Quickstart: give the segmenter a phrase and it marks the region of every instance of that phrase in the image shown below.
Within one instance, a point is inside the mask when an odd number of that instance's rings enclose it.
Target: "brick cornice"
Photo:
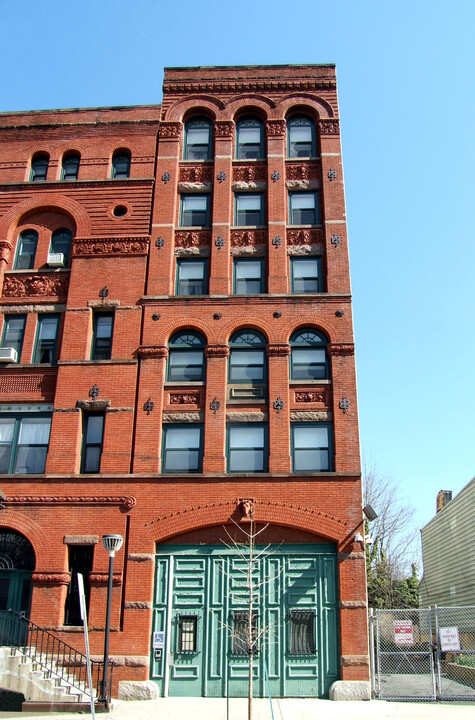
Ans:
[[[57,495],[53,496],[47,495],[16,495],[7,497],[6,502],[7,506],[16,505],[49,505],[53,506],[64,505],[90,505],[94,506],[111,505],[122,506],[127,509],[133,508],[136,503],[136,498],[132,496],[63,496]]]
[[[349,355],[354,355],[354,344],[350,343],[343,344],[327,344],[327,354],[330,356],[335,356],[340,355],[338,356]]]
[[[72,248],[72,253],[75,257],[79,256],[116,255],[146,255],[148,251],[148,246],[150,241],[150,237],[131,237],[129,238],[89,238],[85,239],[77,238],[73,241]]]

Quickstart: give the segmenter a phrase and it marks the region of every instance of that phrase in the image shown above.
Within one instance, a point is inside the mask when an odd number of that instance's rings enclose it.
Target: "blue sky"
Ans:
[[[473,229],[474,183],[474,130],[475,3],[471,0],[374,0],[307,0],[242,3],[215,0],[166,3],[161,0],[26,0],[0,3],[0,22],[3,30],[0,48],[0,111],[160,103],[163,67],[193,65],[337,63],[350,244],[359,391],[361,444],[364,456],[399,485],[401,498],[416,506],[419,527],[433,517],[437,490],[452,489],[456,494],[474,475],[475,352],[473,271],[475,264]]]

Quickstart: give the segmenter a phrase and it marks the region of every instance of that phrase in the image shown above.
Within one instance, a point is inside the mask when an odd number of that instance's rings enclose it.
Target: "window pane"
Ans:
[[[237,447],[264,447],[264,441],[265,431],[263,427],[251,423],[250,425],[245,427],[239,426],[230,428],[230,447],[234,448]]]
[[[15,418],[2,418],[0,421],[0,443],[11,443],[13,438],[15,422]]]
[[[38,474],[44,473],[46,459],[47,447],[38,446],[34,447],[25,446],[21,447],[18,447],[14,473],[22,473],[29,474],[33,473]]]
[[[326,447],[328,444],[328,427],[319,427],[311,426],[307,427],[304,425],[294,429],[294,447],[296,448]]]
[[[97,338],[108,338],[111,336],[112,330],[113,317],[109,315],[97,315],[96,334]]]
[[[290,629],[291,633],[290,642],[290,653],[293,655],[313,655],[315,652],[315,614],[311,611],[303,611],[299,612],[290,612]]]
[[[102,450],[101,446],[96,446],[92,445],[85,448],[85,452],[83,470],[84,473],[96,473],[100,471],[101,452]]]
[[[315,207],[315,196],[312,194],[303,193],[299,193],[291,196],[292,206],[293,209],[307,209]]]
[[[6,474],[9,472],[11,453],[12,448],[11,445],[0,445],[0,474]]]
[[[252,261],[248,262],[236,262],[235,266],[236,274],[236,279],[260,279],[261,275],[261,271],[262,265],[260,261]]]
[[[21,444],[35,444],[40,445],[48,443],[49,439],[51,419],[49,418],[34,417],[32,418],[23,418],[21,424],[18,443]]]
[[[199,451],[197,450],[184,449],[180,450],[167,450],[165,452],[165,470],[169,471],[184,472],[199,471],[200,467],[199,458]]]
[[[87,418],[87,423],[86,444],[102,443],[104,420],[104,415],[89,415]]]
[[[294,471],[321,471],[329,469],[329,455],[328,450],[319,450],[296,450],[294,456]]]
[[[260,210],[261,204],[261,195],[248,195],[246,196],[237,196],[238,208],[240,210]]]
[[[194,145],[192,144],[207,145],[209,142],[209,137],[210,133],[209,128],[190,128],[187,132],[187,139],[189,144]]]
[[[186,196],[183,198],[184,206],[186,211],[191,211],[196,210],[205,211],[207,206],[207,198],[202,196]]]
[[[202,279],[204,274],[204,261],[187,261],[179,264],[180,279]]]
[[[309,126],[292,126],[290,129],[290,136],[292,142],[303,142],[312,143],[312,128]]]
[[[20,357],[23,341],[25,322],[26,320],[24,316],[20,316],[16,317],[5,317],[4,335],[2,343],[3,347],[13,347],[17,352]]]
[[[195,427],[185,428],[181,427],[172,427],[166,428],[166,446],[168,450],[173,449],[185,449],[189,448],[192,449],[200,447],[201,430],[200,427]]]

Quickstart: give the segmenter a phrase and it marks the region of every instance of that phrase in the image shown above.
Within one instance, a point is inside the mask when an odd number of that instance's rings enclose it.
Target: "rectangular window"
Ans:
[[[51,416],[35,414],[21,415],[0,415],[0,474],[40,474],[44,473],[50,433]]]
[[[320,278],[321,274],[320,270],[321,262],[320,258],[314,257],[299,258],[295,257],[290,259],[290,267],[291,289],[291,293],[314,293],[321,292],[321,287]]]
[[[314,655],[316,651],[315,636],[315,615],[314,611],[309,611],[305,610],[301,611],[292,610],[290,613],[290,655]]]
[[[18,270],[25,269],[32,269],[34,266],[38,237],[38,233],[33,230],[28,230],[22,232],[18,240],[16,257],[14,264],[14,269]]]
[[[202,425],[194,424],[188,425],[168,425],[164,426],[163,433],[164,437],[163,444],[163,472],[167,473],[184,473],[201,472],[202,463],[203,441],[203,429]]]
[[[177,268],[176,295],[203,295],[207,293],[207,261],[196,259],[177,260]]]
[[[20,362],[26,322],[26,315],[15,315],[13,316],[5,316],[4,321],[2,344],[2,348],[12,348],[18,353],[17,361]]]
[[[181,653],[192,652],[196,652],[197,646],[197,616],[179,616],[178,621],[178,643],[177,652]]]
[[[69,557],[69,570],[71,577],[65,604],[65,625],[74,626],[82,626],[82,621],[80,611],[78,587],[78,573],[83,576],[86,605],[86,610],[89,610],[90,587],[89,574],[92,570],[93,564],[94,545],[68,545]]]
[[[181,195],[181,213],[180,226],[187,227],[205,227],[209,226],[209,195]]]
[[[104,426],[105,417],[104,413],[92,413],[83,415],[83,439],[82,458],[81,473],[96,473],[100,472],[100,466],[103,442]]]
[[[242,295],[259,294],[265,292],[264,273],[264,259],[234,259],[234,294]]]
[[[56,360],[56,351],[59,322],[59,315],[39,315],[38,320],[36,344],[34,358],[34,363],[46,363],[53,364]]]
[[[324,423],[300,423],[291,425],[293,468],[293,472],[322,472],[331,470],[331,425]]]
[[[108,313],[96,312],[93,318],[93,332],[92,341],[91,360],[107,360],[111,358],[113,326],[114,318],[114,313]]]
[[[289,192],[289,224],[294,225],[314,225],[319,223],[319,217],[317,197],[317,192]]]
[[[267,425],[258,423],[228,425],[228,472],[265,472],[267,469]]]
[[[255,654],[258,650],[257,644],[258,624],[258,616],[257,612],[253,612],[251,624],[249,621],[249,611],[234,611],[233,616],[232,649],[232,654],[248,656],[250,654]]]
[[[264,223],[264,197],[262,193],[256,194],[245,193],[241,194],[235,194],[235,226],[262,226]]]

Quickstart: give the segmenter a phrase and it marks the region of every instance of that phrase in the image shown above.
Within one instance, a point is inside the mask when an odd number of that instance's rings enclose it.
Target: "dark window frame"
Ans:
[[[49,446],[51,427],[52,414],[47,412],[24,413],[1,413],[0,420],[13,419],[13,430],[11,442],[0,442],[1,458],[1,469],[6,474],[12,475],[33,474],[44,474]],[[20,436],[22,433],[22,428],[30,423],[24,421],[32,420],[33,418],[44,419],[49,419],[48,439],[47,443],[20,443]],[[34,472],[30,473],[25,470],[18,470],[17,467],[22,448],[31,448],[44,449],[44,461],[42,464],[42,469],[38,472]],[[10,447],[10,452],[7,458],[7,468],[5,472],[3,460],[3,448]],[[40,424],[46,425],[45,422]]]
[[[208,228],[210,225],[210,195],[202,193],[185,193],[180,195],[180,222],[179,227],[189,227]],[[205,200],[205,208],[198,210],[187,210],[186,205],[189,200],[199,198]],[[203,223],[199,223],[193,219],[193,213],[203,215]],[[189,220],[192,222],[184,222]]]
[[[1,346],[2,348],[13,347],[17,352],[18,358],[17,360],[18,364],[21,360],[22,349],[23,345],[26,326],[26,314],[24,315],[5,315],[2,333]],[[13,329],[11,326],[12,322],[15,321],[22,321],[22,328]],[[9,334],[12,335],[18,334],[18,339],[12,338],[9,339]]]
[[[317,157],[316,142],[316,135],[315,122],[309,115],[301,114],[297,114],[290,117],[287,121],[287,157],[291,159],[295,159],[307,157]],[[303,146],[307,146],[309,145],[308,141],[300,142],[297,140],[292,140],[292,131],[294,127],[311,127],[310,153],[305,153],[303,150]]]
[[[204,350],[206,342],[204,337],[200,333],[189,330],[176,332],[170,339],[168,345],[169,349],[167,363],[167,381],[179,384],[185,384],[191,382],[201,382],[205,380],[206,368]],[[182,361],[174,365],[174,358],[179,360],[187,355],[190,357],[190,353],[199,353],[201,356],[201,363],[194,363],[185,365]],[[201,369],[200,376],[186,377],[186,368],[199,368]],[[178,369],[182,368],[181,377]]]
[[[73,235],[72,231],[67,228],[59,228],[54,230],[51,237],[49,253],[61,253],[64,257],[64,267],[68,266],[72,242]],[[65,239],[67,235],[67,240]]]
[[[289,655],[294,656],[307,657],[316,655],[316,615],[315,610],[307,609],[296,610],[292,609],[289,614]],[[310,620],[310,627],[305,628],[304,623],[297,624],[295,621],[299,619],[303,621]],[[302,638],[302,628],[305,634]]]
[[[38,243],[39,235],[37,231],[32,229],[28,229],[21,232],[18,238],[16,252],[13,269],[18,270],[26,270],[34,268]],[[29,243],[33,248],[33,252],[24,253],[24,243]]]
[[[264,385],[267,381],[267,372],[266,351],[267,341],[263,334],[258,331],[251,329],[242,329],[233,334],[229,341],[230,352],[228,362],[228,384],[236,384],[244,383],[256,385]],[[240,367],[254,368],[252,367],[262,367],[262,378],[235,378],[235,369]],[[241,354],[252,352],[252,350],[256,350],[256,359],[258,352],[262,354],[262,362],[249,364],[245,366],[232,362]],[[247,335],[256,337],[256,341],[250,342],[239,340]]]
[[[234,258],[233,263],[233,295],[244,295],[265,294],[265,258]],[[260,274],[258,279],[246,277],[242,278],[237,278],[237,272],[238,266],[246,267],[251,265],[253,263],[258,263],[260,267]],[[253,291],[243,290],[238,289],[241,285],[245,287],[249,283],[259,284],[259,288],[257,292]]]
[[[50,159],[50,155],[46,152],[38,152],[33,156],[31,161],[30,178],[30,182],[43,182],[47,180],[47,175],[49,167]]]
[[[290,379],[296,381],[307,382],[313,380],[320,380],[329,379],[330,375],[329,361],[326,349],[328,342],[324,335],[318,331],[312,328],[301,328],[292,334],[290,338],[291,351],[290,356]],[[313,349],[323,351],[324,355],[324,362],[315,361],[308,363],[309,362],[298,361],[299,349],[309,350]],[[311,368],[313,364],[316,367],[313,376],[309,369],[306,374],[301,370]],[[316,357],[322,353],[315,353]]]
[[[236,135],[235,158],[239,160],[258,160],[265,159],[264,134],[264,123],[258,116],[248,115],[239,119],[236,123]],[[244,143],[243,131],[246,128],[254,128],[259,130],[259,143],[253,142]]]
[[[81,156],[79,152],[73,151],[69,151],[63,155],[61,167],[61,180],[68,182],[69,181],[75,181],[78,179]]]
[[[292,472],[297,474],[332,472],[333,470],[333,423],[329,422],[296,422],[291,424],[291,444]],[[323,450],[327,452],[328,462],[328,467],[322,467],[318,468],[314,467],[310,468],[297,467],[296,458],[295,436],[297,429],[304,428],[326,428],[328,442],[326,446],[317,446],[315,442],[307,447],[298,448],[297,452],[321,451]]]
[[[254,655],[259,652],[258,642],[259,628],[259,614],[257,610],[253,610],[251,625],[251,638],[248,637],[247,629],[249,621],[249,610],[234,610],[232,613],[232,628],[231,639],[232,645],[230,654],[234,656],[245,656]]]
[[[264,192],[254,192],[250,193],[246,192],[236,192],[234,195],[234,225],[237,227],[261,227],[265,225],[265,221]],[[250,197],[259,198],[259,202],[260,206],[258,211],[254,209],[248,210],[244,209],[240,209],[240,202],[245,199],[249,199]],[[254,218],[259,222],[248,222],[248,219],[244,213],[251,213],[256,214],[259,213],[259,217]],[[251,216],[249,220],[253,219]]]
[[[126,149],[115,150],[112,156],[111,167],[111,179],[126,179],[130,177],[131,163],[132,157],[130,151]]]
[[[321,256],[311,256],[303,257],[298,256],[294,257],[290,257],[290,289],[292,294],[314,294],[322,292],[322,261]],[[299,263],[303,263],[309,265],[312,261],[316,263],[317,268],[317,272],[316,276],[297,276],[295,269]],[[298,285],[304,286],[306,279],[308,283],[308,278],[311,278],[316,287],[309,290],[304,289],[304,287],[298,287]]]
[[[44,363],[51,364],[55,364],[57,349],[59,332],[60,314],[38,314],[35,343],[33,357],[33,362],[41,364]],[[51,343],[51,338],[41,338],[41,333],[46,321],[55,321],[56,324],[54,338]],[[44,360],[42,357],[43,353],[51,353],[51,360]]]
[[[226,446],[227,472],[235,474],[250,473],[264,473],[268,471],[269,445],[269,434],[268,423],[264,422],[260,423],[249,422],[245,423],[228,423],[226,429]],[[258,429],[263,431],[263,441],[262,445],[252,445],[248,444],[242,446],[232,445],[232,440],[233,430],[238,430],[241,429],[247,429],[252,435],[252,431]],[[251,452],[262,452],[262,464],[260,468],[253,467],[233,469],[233,453],[247,453],[250,455]]]
[[[208,294],[208,260],[204,258],[195,257],[197,258],[177,258],[176,263],[176,281],[175,294],[178,296],[200,296]],[[201,263],[202,264],[203,270],[202,277],[198,283],[198,279],[188,281],[184,278],[182,278],[182,272],[184,267],[191,267],[192,263],[197,265]],[[184,292],[185,287],[192,290],[192,292]],[[199,292],[195,292],[195,290],[202,290]]]
[[[89,612],[90,592],[90,588],[89,573],[93,570],[94,545],[68,545],[68,567],[71,574],[65,603],[64,616],[64,625],[75,627],[82,626],[82,621],[80,611],[77,574],[81,573],[83,577],[86,611]]]
[[[81,470],[81,474],[95,474],[100,473],[100,469],[102,457],[105,429],[105,412],[84,412],[82,420],[82,429]],[[95,429],[91,427],[93,418],[97,418],[101,419],[100,440],[96,440],[90,441],[88,437],[90,430],[94,433]],[[99,454],[90,452],[99,449]],[[96,455],[95,459],[92,455]]]
[[[178,628],[177,629],[177,648],[176,652],[180,654],[196,653],[198,646],[198,615],[192,615],[180,614],[177,619]],[[184,623],[191,623],[191,628],[184,629],[184,627]],[[186,646],[190,644],[190,637],[191,639],[191,646]]]
[[[208,160],[212,158],[213,142],[213,126],[211,121],[207,118],[203,116],[196,116],[189,119],[185,124],[185,132],[183,152],[183,159],[193,161]],[[208,143],[190,143],[190,131],[193,132],[193,129],[203,130],[208,129]],[[193,154],[202,155],[204,157],[197,157]],[[196,148],[203,148],[201,151]]]
[[[188,474],[201,473],[204,448],[204,425],[200,423],[176,424],[163,424],[162,453],[162,474]],[[180,431],[183,436],[187,430],[199,430],[199,445],[191,448],[186,448],[175,446],[168,447],[167,439],[172,430]],[[186,453],[197,453],[197,461],[193,469],[184,466],[180,468],[168,467],[168,454],[173,452],[178,453],[182,456]]]
[[[319,198],[318,191],[306,191],[289,191],[288,195],[289,209],[289,225],[320,225],[319,202]],[[305,197],[306,196],[313,196],[314,200],[314,207],[300,208],[294,207],[294,199]],[[298,213],[309,213],[313,211],[313,218],[306,218],[304,223],[303,218],[298,216]]]
[[[93,311],[93,326],[91,348],[91,361],[111,360],[112,355],[113,334],[114,328],[115,316],[115,312],[105,312]],[[110,330],[109,335],[99,336],[98,333],[98,327],[100,324],[100,320],[104,320],[104,318],[111,319]]]

